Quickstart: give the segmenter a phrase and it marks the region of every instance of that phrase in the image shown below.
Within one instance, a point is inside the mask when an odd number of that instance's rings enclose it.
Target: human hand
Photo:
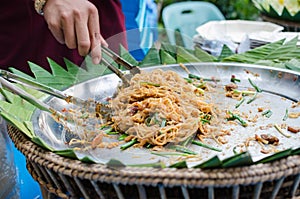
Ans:
[[[86,0],[48,0],[43,10],[45,19],[51,32],[58,42],[65,44],[68,48],[73,49],[77,48],[80,55],[83,56],[87,55],[90,52],[94,64],[98,64],[101,59],[101,45],[108,46],[106,42],[100,33],[100,27],[98,11],[96,7],[90,2]]]

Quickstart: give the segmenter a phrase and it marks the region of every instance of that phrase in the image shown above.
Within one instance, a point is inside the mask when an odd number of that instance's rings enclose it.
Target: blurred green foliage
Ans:
[[[216,5],[224,15],[226,19],[239,19],[250,20],[254,20],[258,19],[259,15],[259,11],[258,10],[253,4],[251,0],[205,0],[212,3]],[[186,0],[156,0],[156,1],[161,7],[161,11],[166,6],[172,3],[184,1]]]

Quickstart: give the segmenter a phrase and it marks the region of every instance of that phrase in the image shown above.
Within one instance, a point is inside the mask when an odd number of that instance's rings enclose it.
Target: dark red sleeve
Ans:
[[[35,63],[49,70],[49,66],[47,61],[47,57],[51,58],[59,64],[63,66],[63,58],[66,58],[79,65],[80,65],[83,59],[77,52],[77,50],[70,50],[65,45],[59,44],[51,34],[43,17],[39,15],[35,12],[32,0],[11,0],[1,2],[0,11],[0,69],[6,69],[9,67],[13,67],[25,72],[29,72],[28,61]],[[127,47],[125,34],[117,34],[125,31],[124,16],[121,9],[121,3],[117,0],[91,0],[91,2],[95,4],[99,10],[100,19],[101,33],[105,39],[107,39],[110,48],[117,51],[120,43]]]

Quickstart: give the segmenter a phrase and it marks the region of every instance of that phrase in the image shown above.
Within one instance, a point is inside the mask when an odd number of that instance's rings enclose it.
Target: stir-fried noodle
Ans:
[[[213,110],[212,104],[208,103],[205,95],[201,92],[202,90],[189,83],[183,78],[173,71],[155,70],[151,72],[144,72],[133,77],[129,87],[121,89],[111,103],[114,114],[112,118],[114,123],[114,127],[119,131],[128,134],[133,139],[137,139],[141,146],[147,143],[156,146],[163,146],[168,143],[176,143],[185,140],[203,128],[203,124],[201,118],[210,120]]]

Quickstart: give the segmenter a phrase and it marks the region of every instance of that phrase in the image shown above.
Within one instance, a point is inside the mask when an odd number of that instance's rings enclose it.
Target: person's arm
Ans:
[[[86,0],[47,0],[47,1],[43,8],[43,14],[46,21],[50,30],[58,42],[65,44],[68,48],[73,49],[77,48],[80,55],[84,56],[90,53],[94,63],[97,64],[101,61],[101,45],[107,46],[107,44],[103,38],[100,33],[100,27],[98,11],[96,7],[90,2]]]

